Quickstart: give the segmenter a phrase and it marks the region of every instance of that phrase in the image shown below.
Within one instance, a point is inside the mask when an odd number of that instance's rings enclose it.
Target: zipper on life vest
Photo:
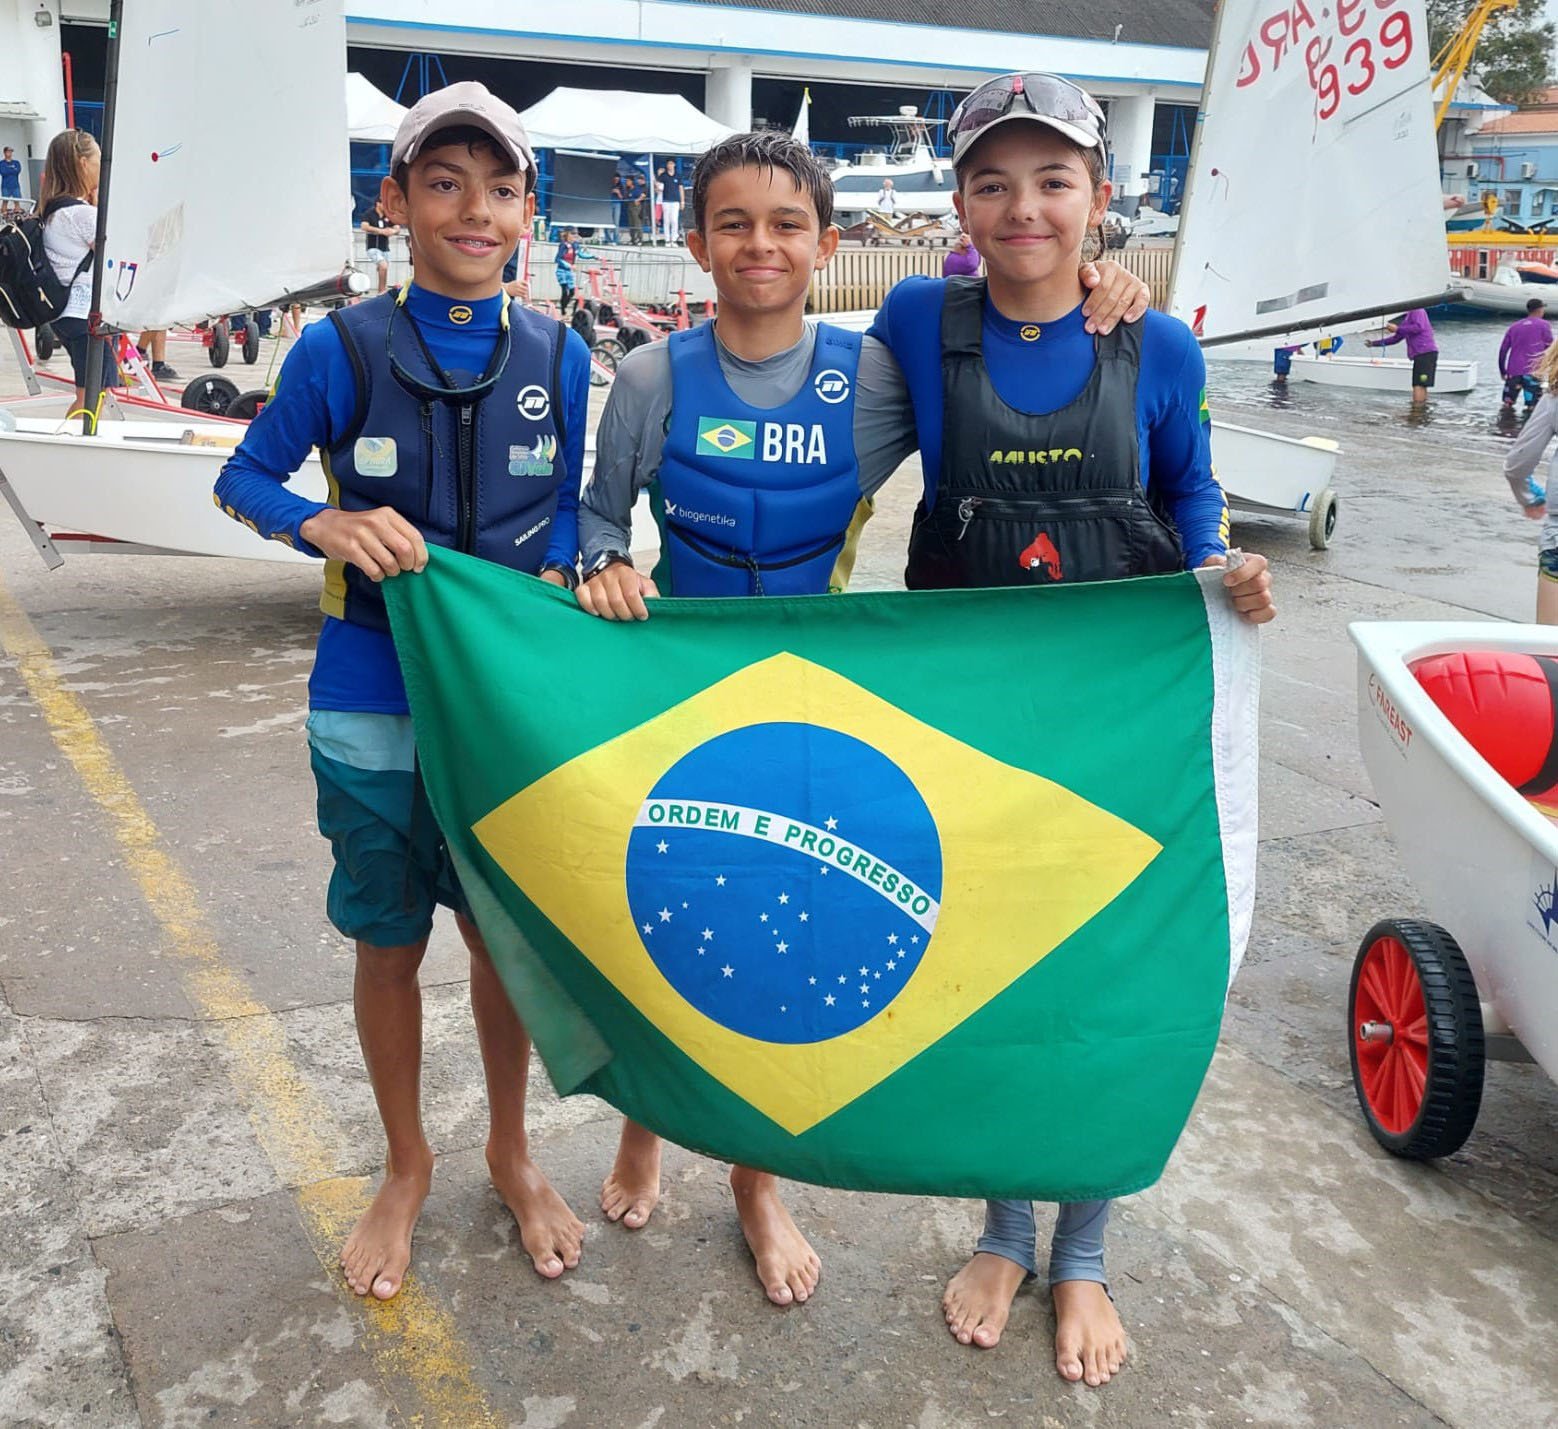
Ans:
[[[424,401],[419,404],[419,422],[422,439],[423,460],[422,481],[422,512],[424,521],[431,521],[434,484],[434,442],[431,403]]]
[[[459,409],[458,446],[458,476],[460,511],[459,550],[474,555],[474,487],[475,483],[473,437],[473,405],[463,403]]]
[[[956,540],[961,541],[976,516],[1023,521],[1035,520],[1036,511],[1042,521],[1062,521],[1080,519],[1132,511],[1141,504],[1135,496],[1128,493],[1084,492],[1080,493],[1054,493],[1027,499],[1005,500],[966,495],[959,500],[956,513],[960,526]]]

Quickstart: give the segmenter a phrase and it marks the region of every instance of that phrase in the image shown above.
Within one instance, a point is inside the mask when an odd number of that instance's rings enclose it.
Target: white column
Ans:
[[[0,100],[19,101],[44,117],[25,126],[25,141],[31,153],[19,152],[17,157],[42,159],[52,137],[65,127],[61,62],[59,0],[0,0]],[[35,17],[41,14],[51,22],[41,27]]]
[[[705,112],[712,118],[740,132],[750,130],[752,123],[752,65],[750,60],[738,59],[712,64],[706,74]]]
[[[1146,192],[1146,178],[1151,165],[1155,98],[1150,95],[1113,98],[1109,106],[1109,134],[1113,163],[1115,194],[1122,197],[1135,196]]]

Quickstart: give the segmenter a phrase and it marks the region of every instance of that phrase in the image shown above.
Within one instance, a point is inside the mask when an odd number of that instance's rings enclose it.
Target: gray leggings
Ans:
[[[1061,1204],[1052,1240],[1049,1262],[1049,1284],[1078,1279],[1108,1285],[1103,1259],[1103,1241],[1110,1205],[1108,1199]],[[975,1250],[999,1255],[1023,1267],[1030,1274],[1037,1274],[1037,1237],[1033,1205],[1031,1201],[987,1200],[985,1228]]]

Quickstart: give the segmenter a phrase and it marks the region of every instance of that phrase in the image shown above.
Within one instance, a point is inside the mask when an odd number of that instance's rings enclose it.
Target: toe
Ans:
[[[1000,1341],[1001,1331],[993,1325],[986,1323],[980,1325],[974,1330],[972,1338],[974,1343],[983,1348],[993,1348]]]
[[[372,1289],[373,1296],[382,1301],[391,1299],[400,1290],[400,1281],[396,1278],[389,1275],[381,1275],[373,1282]]]
[[[1057,1352],[1057,1370],[1063,1378],[1071,1382],[1075,1382],[1081,1379],[1083,1371],[1081,1360],[1074,1351],[1068,1349]]]
[[[767,1297],[775,1304],[784,1306],[792,1303],[793,1295],[789,1285],[784,1280],[765,1286]]]
[[[532,1258],[536,1271],[544,1277],[550,1279],[556,1278],[562,1274],[565,1268],[563,1261],[553,1253],[547,1252]]]

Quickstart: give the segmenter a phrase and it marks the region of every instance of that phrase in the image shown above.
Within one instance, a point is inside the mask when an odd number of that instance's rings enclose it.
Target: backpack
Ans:
[[[56,320],[67,306],[73,282],[93,261],[90,249],[69,280],[61,280],[45,253],[43,237],[46,223],[57,211],[83,203],[80,199],[62,196],[51,201],[42,213],[5,221],[0,227],[0,321],[13,328],[32,329]]]

